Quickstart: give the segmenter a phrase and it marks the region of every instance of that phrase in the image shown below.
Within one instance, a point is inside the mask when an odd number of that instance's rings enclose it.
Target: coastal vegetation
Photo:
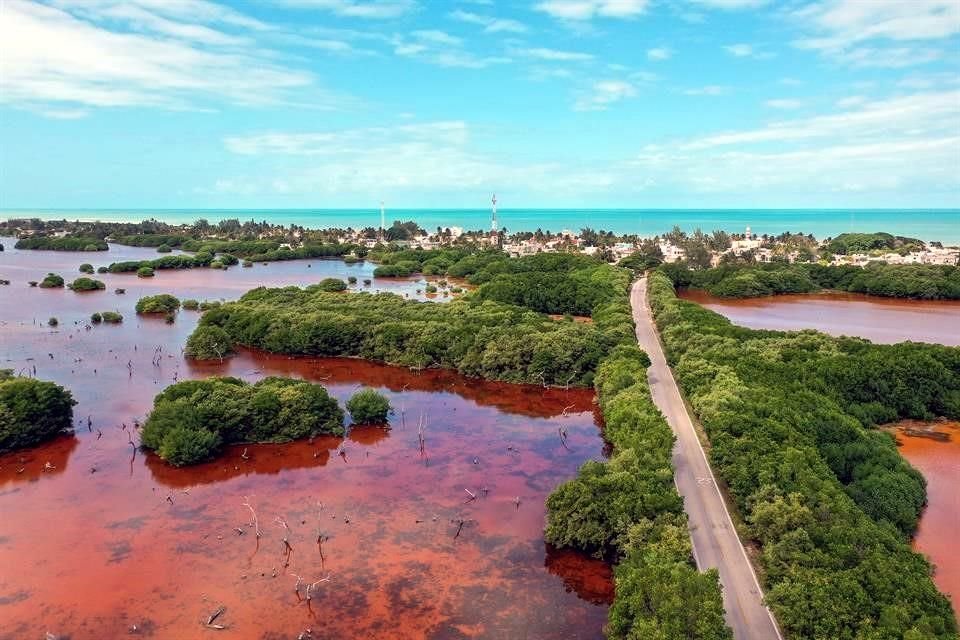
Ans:
[[[343,280],[336,278],[325,278],[316,285],[319,290],[329,292],[338,292],[347,290],[347,285]]]
[[[155,273],[154,269],[149,266],[140,266],[136,271],[137,277],[143,278],[147,278],[154,277]]]
[[[392,409],[386,397],[372,389],[364,389],[355,393],[346,403],[346,407],[354,424],[362,425],[369,424],[383,424],[387,422],[388,416]]]
[[[888,233],[880,232],[876,233],[843,233],[827,241],[821,251],[827,255],[839,254],[844,255],[856,253],[868,253],[880,251],[895,252],[905,255],[910,252],[923,250],[926,245],[919,239],[893,235]]]
[[[794,293],[806,293],[826,289],[889,297],[927,299],[960,299],[960,267],[947,265],[894,265],[876,262],[862,268],[850,265],[837,266],[777,263],[724,265],[709,269],[692,269],[685,263],[664,264],[659,269],[668,276],[675,286],[703,289],[716,296],[738,298]]]
[[[956,638],[957,626],[949,601],[933,586],[930,564],[908,545],[925,501],[925,480],[898,455],[893,436],[872,426],[903,418],[959,417],[960,409],[960,349],[924,344],[876,345],[860,339],[831,337],[815,332],[758,331],[735,326],[721,316],[675,296],[673,285],[665,274],[654,272],[649,279],[650,302],[674,373],[711,441],[710,463],[725,482],[746,523],[745,534],[759,545],[767,600],[787,638]]]
[[[94,270],[93,266],[89,263],[82,263],[79,267],[79,272],[87,274],[93,274]]]
[[[108,269],[109,273],[118,273],[137,272],[141,269],[146,268],[154,270],[177,269],[187,269],[197,267],[205,267],[210,265],[214,258],[213,254],[206,252],[201,252],[194,255],[171,255],[151,260],[115,262],[109,265]]]
[[[0,372],[0,452],[32,446],[52,438],[71,429],[72,425],[74,400],[70,392],[55,383],[31,378],[13,376],[11,370],[3,368]]]
[[[42,288],[60,288],[64,286],[64,280],[62,276],[52,273],[48,273],[38,285]]]
[[[168,313],[172,313],[176,311],[180,308],[180,301],[174,296],[170,294],[158,294],[140,298],[136,304],[135,309],[137,314]]]
[[[111,311],[105,311],[101,312],[94,312],[91,316],[91,323],[96,324],[104,323],[111,324],[119,324],[122,320],[122,316],[119,312]]]
[[[179,382],[168,387],[155,397],[153,408],[142,429],[141,440],[144,447],[154,450],[162,459],[175,466],[194,464],[211,458],[225,445],[243,443],[284,442],[322,434],[343,435],[343,411],[322,386],[299,380],[269,376],[253,384],[249,384],[236,378],[224,377]]]
[[[78,277],[69,286],[70,289],[76,291],[90,291],[103,290],[106,288],[104,283],[102,281],[86,277]]]
[[[660,638],[664,640],[725,640],[733,637],[725,622],[717,571],[699,572],[695,567],[683,503],[674,486],[671,456],[674,440],[670,427],[652,402],[645,373],[651,361],[636,345],[628,294],[629,279],[624,270],[603,267],[623,277],[606,280],[591,312],[596,322],[618,326],[619,343],[604,355],[593,382],[604,419],[604,437],[614,448],[610,461],[589,461],[582,466],[576,478],[560,485],[547,499],[546,541],[558,546],[575,548],[615,562],[616,594],[606,631],[608,638]],[[580,309],[576,295],[563,297],[572,308]]]
[[[14,246],[18,249],[32,250],[73,251],[84,251],[88,252],[99,251],[108,251],[107,243],[95,237],[77,236],[32,236],[19,239]]]
[[[191,335],[187,341],[184,352],[187,357],[199,360],[222,359],[232,351],[232,341],[230,335],[221,327],[214,325],[200,325]]]

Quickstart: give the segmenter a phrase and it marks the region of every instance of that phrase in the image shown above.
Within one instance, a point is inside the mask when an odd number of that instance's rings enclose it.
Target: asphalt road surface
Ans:
[[[649,355],[652,364],[648,370],[648,379],[654,403],[666,417],[677,438],[673,453],[676,486],[683,499],[688,518],[695,558],[699,569],[717,568],[722,586],[726,620],[737,640],[776,640],[782,637],[770,612],[762,602],[763,594],[731,519],[676,383],[664,355],[647,301],[646,278],[641,278],[632,286],[631,301],[639,346]]]

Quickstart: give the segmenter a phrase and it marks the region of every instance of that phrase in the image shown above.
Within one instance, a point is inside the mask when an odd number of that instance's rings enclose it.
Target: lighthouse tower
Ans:
[[[495,234],[498,230],[497,213],[497,202],[496,195],[493,193],[492,202],[491,232]]]
[[[380,206],[380,238],[381,242],[384,238],[385,228],[385,214],[384,201],[381,201]]]
[[[749,241],[751,238],[751,230],[750,226],[746,226],[745,236],[745,240]]]

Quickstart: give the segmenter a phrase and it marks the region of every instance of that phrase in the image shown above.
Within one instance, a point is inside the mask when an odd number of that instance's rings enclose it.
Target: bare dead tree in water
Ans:
[[[255,529],[256,538],[258,539],[262,537],[262,533],[259,527],[256,513],[254,509],[251,505],[249,501],[248,497],[245,496],[242,505],[248,508],[253,518],[253,522]]]
[[[425,437],[424,433],[426,424],[426,419],[425,415],[422,411],[418,423],[418,432],[419,450],[422,457],[425,453]]]
[[[294,591],[298,599],[298,600],[302,600],[300,593],[300,588],[303,582],[302,577],[298,575],[291,572],[289,574],[297,579],[294,589]]]
[[[308,585],[306,591],[306,599],[308,602],[312,599],[312,595],[317,589],[320,584],[327,582],[329,582],[331,578],[331,574],[328,574],[327,576],[315,582]]]
[[[284,530],[284,534],[282,540],[284,560],[284,568],[288,567],[290,563],[290,559],[293,549],[289,541],[289,537],[291,533],[290,527],[285,519],[280,516],[277,516],[274,522],[280,526],[282,526]]]
[[[464,491],[469,495],[469,497],[466,501],[466,503],[472,502],[473,501],[477,499],[477,495],[472,492],[468,489],[464,487]]]
[[[325,558],[323,548],[323,543],[330,539],[328,535],[322,531],[321,524],[321,512],[323,508],[323,504],[318,502],[318,508],[317,515],[318,519],[317,524],[317,541],[318,549],[321,561],[321,568],[324,568]]]

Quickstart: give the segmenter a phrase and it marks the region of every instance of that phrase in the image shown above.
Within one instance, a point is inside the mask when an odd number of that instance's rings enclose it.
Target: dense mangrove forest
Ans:
[[[707,269],[694,269],[683,263],[664,264],[658,268],[669,277],[675,286],[703,289],[716,296],[739,298],[833,290],[887,297],[935,300],[941,299],[960,300],[960,266],[942,265],[895,265],[876,262],[863,267],[849,265],[833,266],[809,263],[768,263],[723,265]]]
[[[873,426],[901,418],[957,417],[960,413],[960,349],[916,343],[876,345],[860,339],[831,337],[815,332],[760,331],[738,327],[719,315],[676,297],[668,276],[658,272],[650,276],[651,303],[675,375],[710,439],[712,464],[725,482],[746,522],[748,536],[759,544],[768,602],[788,638],[955,638],[958,625],[949,601],[933,586],[930,563],[908,546],[925,502],[924,480],[898,453],[892,435]]]

